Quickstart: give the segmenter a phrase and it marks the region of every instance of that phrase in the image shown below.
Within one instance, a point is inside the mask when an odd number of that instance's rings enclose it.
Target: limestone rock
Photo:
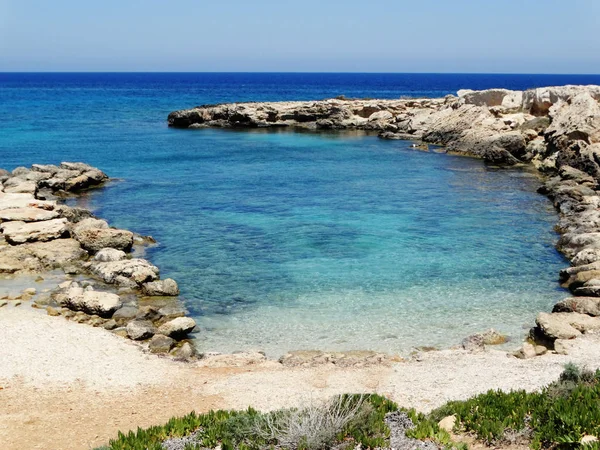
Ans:
[[[143,340],[151,338],[156,332],[156,328],[154,326],[150,321],[135,320],[128,323],[126,327],[127,334],[130,339],[135,340]]]
[[[113,318],[108,320],[103,324],[103,328],[107,330],[113,330],[117,328],[118,326],[117,322]]]
[[[109,262],[97,262],[91,265],[92,272],[101,277],[105,282],[121,284],[125,281],[129,280],[136,284],[141,284],[158,279],[159,273],[159,269],[144,259],[133,258],[124,260]]]
[[[464,350],[471,352],[483,351],[485,348],[483,335],[479,334],[474,334],[464,339],[461,344]]]
[[[505,98],[506,97],[512,94],[516,94],[516,91],[512,91],[505,89],[487,89],[489,90],[478,91],[462,90],[458,92],[459,98],[463,99],[464,103],[479,106],[485,106],[489,107],[502,105]],[[521,106],[518,102],[516,106]]]
[[[55,208],[57,202],[40,200],[36,199],[32,194],[26,193],[10,193],[0,192],[0,210],[3,210],[15,208],[20,208],[35,207],[41,209],[51,210]]]
[[[490,329],[482,333],[483,341],[484,345],[500,345],[506,343],[508,340],[506,336],[500,333],[494,329]]]
[[[573,339],[585,332],[600,330],[600,318],[587,316],[587,315],[574,312],[570,313],[540,313],[536,320],[537,327],[547,338],[554,339]]]
[[[95,253],[104,248],[114,248],[119,250],[128,251],[130,250],[133,244],[133,233],[127,230],[99,228],[89,228],[76,233],[75,237],[81,244],[83,248],[90,252]]]
[[[137,307],[126,305],[116,311],[111,317],[119,323],[126,322],[136,317],[139,311]]]
[[[111,317],[115,311],[122,307],[122,303],[120,297],[116,294],[105,292],[89,290],[85,291],[82,288],[76,287],[68,290],[65,297],[61,301],[61,305],[74,310],[82,311],[91,315],[95,314],[102,317]]]
[[[37,184],[35,181],[25,180],[18,178],[11,178],[3,183],[3,189],[5,193],[25,193],[34,194],[37,190]]]
[[[93,259],[94,261],[105,262],[111,262],[120,261],[126,259],[126,253],[121,250],[119,250],[112,248],[103,248],[97,252]]]
[[[68,233],[67,226],[67,220],[63,218],[59,219],[54,219],[41,222],[35,222],[27,223],[20,221],[0,223],[0,229],[5,236],[7,241],[12,244],[21,244],[26,242],[47,241],[60,238]]]
[[[521,359],[530,359],[536,357],[538,354],[536,350],[536,346],[528,342],[525,342],[520,349],[515,352],[514,356]]]
[[[47,306],[46,309],[48,315],[51,316],[58,316],[60,315],[59,311],[54,308],[51,306]]]
[[[153,353],[163,354],[168,353],[174,346],[176,341],[171,338],[161,334],[155,334],[151,339],[149,343],[149,350]]]
[[[176,339],[182,339],[196,327],[196,322],[192,318],[186,317],[178,317],[161,325],[158,330],[159,333]]]
[[[196,349],[188,342],[186,342],[178,348],[171,352],[173,356],[180,360],[187,361],[191,360],[196,354]]]
[[[553,312],[575,312],[592,316],[600,316],[600,298],[596,297],[573,297],[561,301],[554,306]]]
[[[168,278],[167,279],[144,283],[142,286],[143,294],[150,296],[175,296],[179,295],[179,289],[177,284],[175,280]]]
[[[576,254],[571,261],[574,266],[578,266],[600,261],[600,248],[585,248]]]
[[[108,223],[104,220],[93,217],[87,217],[89,218],[84,218],[78,221],[71,227],[71,231],[75,238],[80,233],[86,230],[93,229],[105,229],[109,228]]]
[[[21,208],[15,208],[0,210],[0,221],[15,221],[30,222],[43,221],[57,218],[59,215],[57,211],[31,207],[23,207]]]
[[[572,340],[562,339],[556,339],[554,342],[554,349],[557,354],[566,355],[568,355],[572,349],[573,345],[573,341]]]

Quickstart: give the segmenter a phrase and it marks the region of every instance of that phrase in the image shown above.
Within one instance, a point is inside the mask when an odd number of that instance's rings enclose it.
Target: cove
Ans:
[[[554,248],[556,215],[548,200],[535,192],[541,181],[523,169],[497,170],[476,159],[415,151],[407,141],[386,141],[360,134],[318,134],[279,132],[236,132],[219,130],[173,131],[172,138],[186,140],[176,151],[138,153],[136,170],[128,170],[125,179],[89,196],[88,205],[114,224],[153,235],[160,244],[147,254],[163,273],[179,282],[185,302],[201,329],[196,342],[200,351],[264,350],[272,358],[297,349],[341,350],[366,349],[405,354],[416,346],[450,347],[466,336],[492,327],[520,341],[539,310],[547,310],[565,295],[555,276],[566,263]]]

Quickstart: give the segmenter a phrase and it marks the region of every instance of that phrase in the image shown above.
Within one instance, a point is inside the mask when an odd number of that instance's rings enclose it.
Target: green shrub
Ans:
[[[255,450],[267,448],[295,448],[303,450],[326,448],[336,443],[347,442],[353,447],[359,443],[364,448],[388,447],[390,431],[384,420],[386,414],[400,409],[395,403],[381,396],[373,395],[342,395],[323,405],[286,409],[264,414],[250,408],[245,411],[214,411],[198,415],[194,413],[171,420],[164,425],[118,435],[109,445],[110,450],[162,450],[161,443],[168,438],[188,435],[197,431],[197,444],[188,444],[185,450],[194,450],[204,447],[213,448],[220,444],[223,450]],[[539,392],[529,393],[522,391],[505,392],[492,390],[464,401],[449,402],[427,415],[404,409],[415,425],[406,435],[416,439],[434,441],[444,447],[466,450],[465,444],[454,444],[449,434],[438,426],[438,421],[449,415],[456,415],[459,430],[470,433],[488,444],[517,443],[527,442],[535,449],[571,449],[580,447],[579,442],[584,435],[600,436],[600,371],[594,372],[583,370],[569,363],[558,380]],[[600,448],[597,443],[586,448]]]

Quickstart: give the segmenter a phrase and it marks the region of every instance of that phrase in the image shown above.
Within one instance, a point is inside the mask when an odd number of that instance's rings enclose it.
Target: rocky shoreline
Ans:
[[[485,91],[460,91],[458,97],[448,96],[441,99],[360,100],[337,99],[318,102],[290,102],[211,105],[170,113],[168,125],[181,128],[223,127],[234,128],[285,127],[315,130],[354,129],[379,132],[383,139],[413,139],[420,150],[431,144],[442,145],[441,151],[479,157],[495,164],[533,164],[547,179],[539,191],[552,200],[561,217],[556,229],[561,235],[557,247],[572,263],[559,274],[562,286],[571,290],[573,296],[558,303],[551,312],[540,312],[528,339],[514,355],[525,359],[551,351],[567,355],[575,337],[600,331],[600,199],[598,181],[600,177],[600,92],[599,86],[565,86],[520,92],[497,89]],[[183,361],[199,357],[188,335],[196,326],[179,300],[177,283],[171,279],[160,279],[160,270],[145,259],[131,256],[132,250],[151,244],[153,239],[112,227],[86,209],[66,206],[64,200],[83,191],[102,186],[110,179],[103,172],[84,163],[63,162],[59,165],[36,165],[0,172],[0,273],[4,278],[37,273],[40,280],[57,270],[62,274],[55,288],[39,293],[30,286],[18,295],[0,297],[0,307],[32,299],[32,306],[46,309],[47,313],[105,329],[139,343],[153,353],[170,355]],[[374,352],[336,352],[305,351],[290,353],[279,360],[285,366],[313,366],[328,363],[344,367],[390,364],[399,358]],[[261,352],[236,355],[208,355],[207,365],[235,365],[254,364],[266,358]],[[487,346],[504,342],[504,337],[493,333],[468,336],[461,346],[467,351],[480,351]]]
[[[561,270],[560,283],[574,295],[558,303],[551,313],[541,311],[530,333],[530,338],[514,355],[524,359],[552,351],[563,354],[568,353],[572,340],[581,335],[600,331],[600,199],[598,182],[600,178],[600,86],[559,86],[519,91],[493,89],[482,91],[463,90],[443,98],[383,100],[336,98],[322,101],[241,103],[210,105],[172,112],[168,117],[169,126],[190,129],[211,127],[247,129],[252,128],[283,128],[319,131],[324,130],[362,130],[376,132],[384,139],[405,139],[417,141],[416,148],[427,149],[428,144],[440,145],[443,152],[477,157],[496,165],[532,164],[547,180],[539,191],[551,199],[560,216],[556,229],[561,235],[557,247],[571,262],[571,267]],[[484,346],[482,336],[472,336],[465,340],[463,348],[479,349]]]
[[[96,217],[88,210],[65,205],[63,200],[84,191],[102,186],[110,179],[100,170],[83,163],[64,162],[59,165],[34,165],[30,168],[18,167],[10,173],[4,170],[0,173],[0,276],[12,278],[25,274],[37,274],[37,281],[42,282],[55,271],[65,273],[57,279],[58,286],[39,293],[31,287],[14,296],[6,294],[0,299],[0,307],[11,303],[16,306],[31,299],[31,306],[45,309],[48,314],[106,329],[116,334],[144,344],[153,353],[171,355],[176,358],[188,360],[196,356],[195,348],[186,337],[197,326],[194,320],[186,316],[186,311],[178,298],[179,290],[176,282],[171,279],[160,280],[159,269],[146,260],[130,256],[133,247],[147,246],[153,239],[124,230],[110,227],[106,221]]]

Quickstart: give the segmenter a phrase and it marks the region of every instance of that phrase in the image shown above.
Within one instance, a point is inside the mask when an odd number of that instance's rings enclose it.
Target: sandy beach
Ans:
[[[244,408],[248,406],[266,410],[301,404],[346,392],[377,392],[388,396],[401,405],[427,411],[451,399],[460,399],[491,389],[537,389],[556,379],[564,364],[571,361],[592,368],[600,367],[600,337],[592,334],[576,340],[570,356],[551,354],[528,360],[518,359],[495,349],[473,355],[461,350],[447,350],[422,354],[410,361],[365,368],[338,368],[331,364],[310,368],[287,368],[274,361],[257,362],[250,357],[242,358],[239,367],[224,367],[210,359],[188,364],[144,353],[137,344],[104,330],[50,316],[24,303],[17,307],[10,304],[2,308],[0,315],[0,438],[4,449],[87,449],[104,444],[118,432],[163,423],[173,416],[219,408]]]

